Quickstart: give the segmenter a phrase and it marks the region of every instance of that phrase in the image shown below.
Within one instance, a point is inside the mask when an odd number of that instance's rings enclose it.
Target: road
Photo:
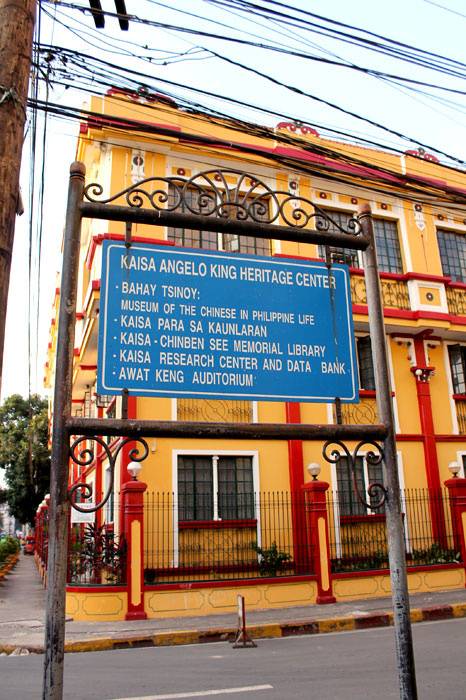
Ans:
[[[235,649],[228,643],[139,649],[66,655],[64,700],[167,700],[197,698],[209,700],[226,697],[254,700],[344,700],[380,698],[384,700],[399,699],[398,685],[395,660],[393,627],[371,630],[289,638],[258,640],[257,648]],[[466,619],[453,620],[413,625],[419,700],[463,700],[466,692]],[[0,700],[38,700],[41,696],[43,656],[38,656],[0,657]]]

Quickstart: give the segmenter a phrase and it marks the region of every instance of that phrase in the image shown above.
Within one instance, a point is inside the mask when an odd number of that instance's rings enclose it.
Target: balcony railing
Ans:
[[[230,400],[202,400],[186,398],[182,398],[177,400],[177,419],[181,421],[194,421],[235,423],[252,422],[253,416],[252,403],[248,401]]]
[[[410,310],[410,302],[407,282],[403,280],[382,277],[380,280],[381,284],[382,301],[384,308],[395,308],[401,310]],[[353,304],[360,305],[367,305],[367,295],[364,277],[352,274],[350,277],[351,299]]]
[[[378,424],[378,417],[376,401],[375,397],[360,397],[359,403],[341,403],[341,412],[342,424],[361,425],[370,424],[374,425]],[[337,423],[336,411],[334,406],[334,422]]]
[[[462,434],[466,434],[466,397],[458,398],[455,397],[455,402],[457,418],[459,433]]]
[[[453,315],[466,315],[466,289],[446,286],[446,293],[448,309],[449,313]]]

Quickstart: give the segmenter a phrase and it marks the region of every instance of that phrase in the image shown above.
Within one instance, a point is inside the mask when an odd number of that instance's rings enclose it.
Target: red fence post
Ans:
[[[147,619],[147,615],[144,609],[144,587],[143,570],[144,560],[143,537],[143,494],[147,487],[146,483],[133,479],[122,484],[123,512],[123,532],[127,545],[127,563],[126,567],[127,573],[128,605],[126,619]]]
[[[308,533],[308,540],[311,544],[311,554],[312,570],[318,575],[318,593],[316,603],[321,604],[332,603],[336,602],[332,587],[331,564],[328,530],[328,520],[326,494],[329,487],[329,483],[315,480],[305,483],[302,487],[305,495]]]
[[[466,478],[453,477],[444,482],[449,491],[450,506],[452,521],[452,525],[456,550],[460,552],[462,563],[466,566]]]

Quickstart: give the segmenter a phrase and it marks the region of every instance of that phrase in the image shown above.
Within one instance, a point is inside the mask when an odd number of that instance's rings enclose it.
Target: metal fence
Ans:
[[[332,572],[375,570],[388,568],[388,554],[385,511],[384,506],[374,511],[366,510],[358,500],[355,494],[344,494],[340,496],[334,492],[329,492],[327,500],[329,520],[329,536]],[[455,539],[447,490],[411,489],[400,491],[405,540],[406,561],[408,566],[426,566],[450,563],[460,561],[459,544]]]
[[[208,581],[246,579],[268,576],[294,575],[300,573],[312,573],[312,551],[307,539],[307,532],[303,493],[274,492],[236,495],[230,497],[235,501],[234,510],[240,516],[211,520],[192,519],[192,510],[186,508],[186,502],[171,493],[153,493],[145,495],[144,516],[144,579],[146,584],[192,581]],[[214,498],[212,494],[205,495],[196,493],[195,498],[205,511],[205,502]],[[227,509],[230,517],[233,510]]]
[[[304,492],[284,492],[233,494],[200,494],[178,495],[158,492],[144,494],[144,581],[146,585],[172,583],[240,580],[265,577],[288,577],[315,573],[315,562]],[[388,569],[388,549],[384,506],[373,512],[365,508],[352,493],[327,492],[327,505],[331,572],[374,571]],[[402,490],[401,495],[407,566],[429,566],[460,562],[459,524],[452,523],[448,490]],[[126,583],[129,563],[125,539],[119,536],[119,499],[115,499],[105,513],[108,524],[99,526],[94,523],[71,525],[69,532],[68,563],[68,583],[78,585],[109,585]],[[211,511],[221,515],[207,517]]]

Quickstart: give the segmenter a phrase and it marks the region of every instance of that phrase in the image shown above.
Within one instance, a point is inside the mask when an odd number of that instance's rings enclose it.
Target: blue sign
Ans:
[[[122,244],[106,239],[103,243],[97,391],[103,394],[119,394],[126,388],[131,395],[274,401],[327,402],[337,397],[346,402],[358,402],[358,390],[348,268],[333,264],[330,270],[321,262],[189,250],[135,243],[128,249]]]

